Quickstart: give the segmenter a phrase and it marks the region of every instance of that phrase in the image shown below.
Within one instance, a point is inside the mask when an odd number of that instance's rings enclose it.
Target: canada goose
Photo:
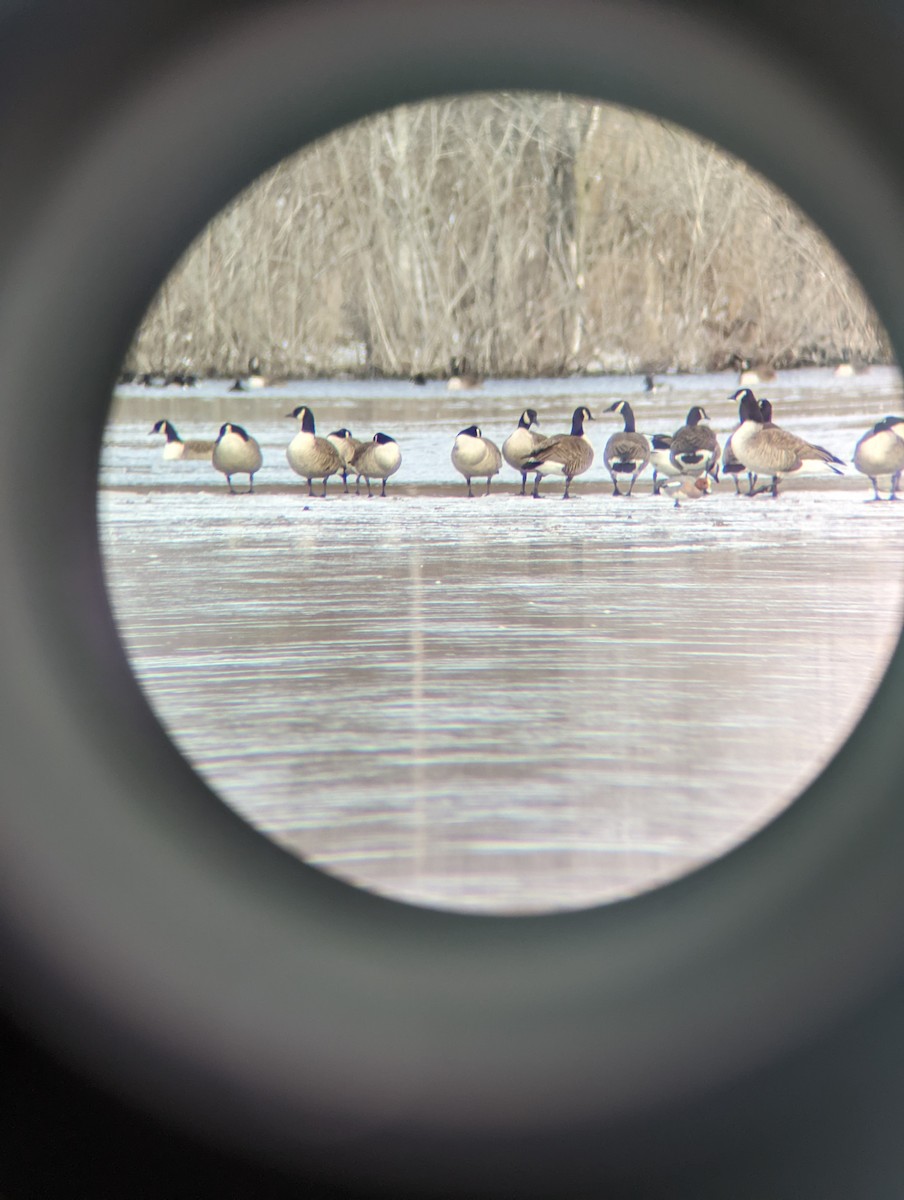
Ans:
[[[468,497],[472,499],[471,478],[487,477],[486,494],[489,494],[492,477],[500,471],[502,460],[501,452],[495,443],[483,437],[479,426],[473,425],[460,431],[454,441],[451,458],[454,467],[466,478],[468,486]]]
[[[605,412],[622,415],[624,422],[623,432],[613,434],[608,440],[604,452],[604,461],[613,483],[613,495],[618,496],[622,495],[618,486],[617,475],[631,475],[631,480],[625,495],[630,496],[637,477],[646,467],[650,459],[651,448],[648,439],[643,435],[636,432],[633,410],[627,401],[621,400],[613,403]]]
[[[689,410],[685,425],[675,433],[670,450],[671,463],[681,474],[698,475],[706,472],[711,474],[718,471],[720,448],[716,435],[708,425],[700,424],[704,420],[709,420],[708,416],[702,407],[695,405]]]
[[[765,383],[772,382],[778,377],[775,370],[767,361],[760,361],[752,362],[745,358],[736,358],[739,373],[738,382],[740,387],[752,387]]]
[[[195,460],[206,459],[210,461],[215,442],[204,440],[191,440],[185,441],[181,439],[172,423],[165,419],[161,419],[156,422],[150,433],[163,433],[166,438],[163,454],[165,460]]]
[[[646,374],[644,377],[644,391],[649,394],[671,390],[670,385],[666,383],[656,380],[652,374]]]
[[[879,421],[859,439],[855,448],[853,459],[854,466],[871,480],[874,488],[874,500],[880,501],[878,483],[879,478],[890,477],[888,500],[897,500],[896,494],[901,475],[904,470],[904,418],[891,416]]]
[[[448,390],[462,390],[478,388],[482,386],[482,381],[478,375],[467,371],[465,358],[451,358],[450,363],[450,373],[447,383]]]
[[[767,424],[754,394],[749,388],[738,390],[731,398],[739,402],[739,427],[731,436],[732,451],[745,467],[756,475],[769,475],[772,480],[771,487],[756,488],[750,495],[771,490],[772,496],[777,497],[779,481],[782,477],[806,469],[828,470],[842,475],[843,462],[824,448],[816,446],[773,424]]]
[[[530,457],[537,445],[545,440],[545,435],[529,428],[539,421],[536,411],[528,408],[522,412],[516,430],[505,439],[502,448],[502,454],[506,462],[522,475],[522,486],[520,495],[524,496],[526,489],[527,471],[523,469],[523,463]]]
[[[671,478],[681,474],[671,461],[671,448],[674,436],[670,434],[654,434],[651,438],[651,444],[650,461],[653,466],[653,482],[652,494],[658,495],[663,485],[662,477]]]
[[[731,476],[735,482],[736,495],[740,495],[740,475],[745,472],[746,468],[738,459],[733,450],[731,440],[735,429],[726,441],[722,458],[722,474]],[[759,400],[759,405],[764,418],[764,422],[767,426],[772,424],[773,407],[771,401],[764,398]],[[752,493],[758,477],[752,472],[747,470],[748,482],[748,496]]]
[[[833,372],[836,377],[843,378],[848,378],[868,373],[870,369],[869,364],[859,362],[855,363],[845,361],[836,365]]]
[[[522,464],[522,470],[536,473],[532,497],[539,498],[539,487],[541,476],[553,474],[564,475],[566,482],[562,499],[569,499],[569,488],[573,478],[587,471],[592,464],[594,456],[593,448],[583,428],[585,421],[594,419],[588,408],[581,406],[574,410],[570,434],[558,435],[546,439],[538,444],[531,457]]]
[[[245,379],[245,384],[251,388],[259,388],[267,386],[269,381],[262,373],[260,360],[256,355],[249,358],[248,369],[248,374]]]
[[[674,507],[678,508],[682,499],[688,501],[702,498],[710,493],[712,485],[711,475],[705,473],[692,478],[685,475],[679,478],[668,481],[663,485],[668,494],[675,495]]]
[[[228,422],[223,424],[213,450],[212,463],[215,469],[226,475],[231,493],[235,494],[231,479],[233,474],[249,474],[249,492],[253,494],[253,477],[262,464],[262,456],[258,442],[239,425]]]
[[[370,480],[374,478],[382,479],[381,497],[385,497],[386,480],[399,469],[402,459],[401,452],[395,440],[389,435],[378,431],[374,436],[371,442],[362,444],[353,457],[351,464],[353,470],[356,474],[356,495],[359,494],[360,477],[365,477],[368,488],[368,497],[372,496]]]
[[[322,496],[326,496],[327,480],[330,475],[343,473],[345,462],[339,450],[328,439],[316,436],[314,416],[310,409],[305,406],[299,406],[286,416],[300,421],[300,429],[288,446],[286,452],[287,459],[293,470],[308,481],[310,497],[314,495],[312,481],[316,478],[323,478]]]
[[[338,451],[343,461],[342,477],[345,493],[348,494],[348,467],[356,451],[366,444],[353,437],[350,430],[346,428],[342,428],[327,435],[327,439]]]

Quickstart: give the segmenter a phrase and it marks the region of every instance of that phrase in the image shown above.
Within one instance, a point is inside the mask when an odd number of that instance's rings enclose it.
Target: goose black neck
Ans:
[[[621,411],[624,421],[624,431],[628,433],[635,433],[635,418],[630,404],[624,403]]]
[[[583,408],[579,408],[574,411],[572,422],[571,436],[583,436],[584,430],[584,412]]]

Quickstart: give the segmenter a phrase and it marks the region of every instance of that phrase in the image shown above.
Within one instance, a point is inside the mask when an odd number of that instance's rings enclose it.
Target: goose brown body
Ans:
[[[717,472],[721,448],[714,432],[708,425],[701,423],[709,418],[701,406],[695,405],[689,410],[685,425],[676,432],[673,438],[670,450],[670,458],[673,465],[681,474],[692,475]]]
[[[524,469],[524,463],[530,458],[537,446],[545,440],[545,435],[531,428],[538,420],[536,410],[527,409],[522,412],[517,428],[505,440],[502,446],[502,454],[506,462],[522,475],[521,495],[525,495],[528,472]]]
[[[804,470],[828,470],[836,474],[842,474],[843,462],[825,448],[814,445],[772,423],[767,423],[754,394],[748,387],[737,391],[732,398],[738,402],[740,423],[730,439],[733,452],[742,464],[756,475],[769,475],[772,481],[771,488],[755,489],[751,494],[771,489],[773,497],[777,496],[780,478]]]
[[[539,499],[539,486],[541,477],[550,474],[564,475],[566,483],[562,498],[568,500],[570,484],[573,478],[587,471],[593,463],[594,455],[593,447],[584,431],[584,421],[594,419],[588,408],[580,406],[573,412],[571,433],[550,437],[538,444],[530,458],[523,463],[523,470],[536,473],[535,483],[532,496]]]
[[[178,434],[175,428],[168,419],[157,420],[150,433],[163,433],[166,438],[163,453],[164,460],[210,460],[215,445],[215,441],[191,439],[183,440]]]
[[[253,493],[253,481],[254,475],[262,465],[262,455],[258,442],[246,432],[244,428],[229,421],[222,426],[212,454],[212,464],[215,469],[226,475],[231,494],[235,491],[232,484],[232,474],[249,474],[249,492]]]
[[[328,439],[316,436],[314,416],[308,406],[300,406],[287,416],[299,420],[300,429],[287,447],[286,454],[289,464],[295,472],[308,481],[309,495],[313,496],[313,479],[323,479],[322,497],[326,495],[327,479],[334,474],[341,474],[345,468],[345,462],[337,448]]]
[[[611,436],[608,440],[604,452],[604,461],[613,483],[613,495],[622,496],[618,486],[618,474],[631,476],[626,496],[630,496],[637,477],[646,467],[650,460],[651,448],[647,438],[636,431],[633,410],[627,401],[622,400],[614,403],[605,411],[622,415],[624,422],[624,430]]]

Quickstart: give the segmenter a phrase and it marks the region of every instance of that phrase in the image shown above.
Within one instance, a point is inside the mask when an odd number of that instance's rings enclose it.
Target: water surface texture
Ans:
[[[761,828],[811,781],[850,732],[880,679],[901,631],[904,504],[866,504],[872,488],[861,476],[796,483],[779,498],[737,499],[730,481],[705,500],[680,507],[651,495],[647,473],[632,500],[612,499],[601,459],[605,440],[621,423],[602,412],[619,395],[632,399],[641,429],[673,431],[691,403],[704,402],[720,437],[732,427],[731,378],[673,380],[671,392],[645,397],[638,380],[502,382],[457,399],[404,384],[294,384],[236,401],[209,383],[199,396],[121,392],[106,434],[98,514],[113,609],[137,677],[176,745],[226,802],[276,841],[348,881],[412,902],[471,911],[526,912],[585,906],[634,894],[705,863]],[[589,403],[597,461],[571,488],[579,500],[560,502],[561,480],[544,482],[542,503],[518,497],[519,477],[506,467],[489,497],[468,501],[448,458],[455,433],[475,419],[500,443],[527,402],[539,409],[544,430],[566,429],[574,403]],[[364,438],[380,427],[398,438],[405,458],[386,500],[346,497],[332,481],[327,500],[311,499],[284,459],[293,427],[283,414],[302,401],[312,405],[323,433],[344,424]],[[901,406],[899,374],[877,371],[842,385],[826,372],[795,373],[770,388],[778,422],[848,458],[861,431]],[[245,423],[265,449],[256,495],[231,497],[208,463],[165,463],[149,426],[160,416],[171,416],[184,436],[212,436],[225,417]]]

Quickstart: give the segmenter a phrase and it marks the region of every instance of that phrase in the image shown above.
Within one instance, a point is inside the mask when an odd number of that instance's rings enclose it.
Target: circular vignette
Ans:
[[[607,908],[535,918],[471,917],[419,910],[359,892],[297,862],[233,816],[199,781],[160,729],[131,674],[104,595],[95,521],[96,465],[112,381],[132,333],[162,277],[203,223],[245,183],[297,146],[369,112],[448,91],[528,87],[569,91],[652,110],[717,140],[778,182],[819,223],[860,274],[901,355],[903,262],[900,167],[880,133],[809,85],[794,63],[760,52],[754,39],[651,4],[494,0],[460,3],[342,3],[240,8],[188,36],[174,25],[158,57],[83,122],[79,138],[51,171],[31,179],[37,194],[6,270],[0,302],[0,358],[7,370],[6,436],[0,442],[7,595],[3,621],[4,757],[12,806],[2,850],[7,899],[1,915],[15,1007],[37,1031],[84,1069],[189,1127],[284,1163],[303,1161],[360,1184],[374,1175],[425,1191],[486,1188],[486,1169],[517,1145],[525,1194],[545,1188],[564,1167],[586,1177],[623,1166],[630,1142],[602,1134],[665,1113],[790,1050],[869,995],[900,965],[900,765],[894,710],[904,694],[901,647],[865,718],[825,774],[772,826],[723,860],[652,894]],[[862,794],[863,761],[870,763],[870,794]]]

